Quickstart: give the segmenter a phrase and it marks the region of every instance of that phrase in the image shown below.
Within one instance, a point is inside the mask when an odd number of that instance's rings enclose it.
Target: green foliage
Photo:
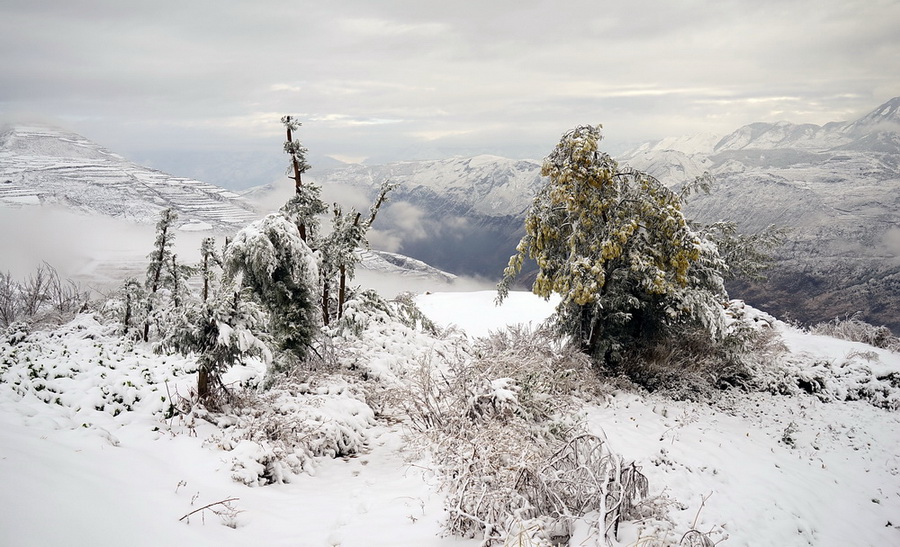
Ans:
[[[565,134],[543,165],[542,174],[550,179],[536,197],[524,224],[526,232],[509,263],[499,288],[501,300],[527,257],[535,259],[540,268],[532,290],[545,298],[556,292],[563,298],[557,310],[557,323],[562,331],[577,338],[584,350],[608,364],[617,361],[624,346],[669,335],[683,324],[702,325],[713,334],[722,328],[721,311],[714,312],[715,304],[726,296],[720,275],[715,274],[722,266],[715,244],[691,228],[682,211],[681,197],[650,176],[620,165],[597,147],[601,137],[600,126],[580,126]]]
[[[304,227],[306,241],[313,241],[318,237],[319,223],[318,215],[327,212],[327,207],[320,197],[321,188],[314,184],[307,183],[297,189],[295,193],[284,205],[281,210],[282,214],[296,225]]]
[[[282,215],[273,213],[239,231],[226,250],[224,260],[226,274],[240,280],[243,286],[250,288],[270,315],[270,331],[281,350],[288,351],[302,361],[319,324],[316,289],[318,280],[318,268],[312,252],[309,247],[301,238],[295,225]]]
[[[226,285],[209,299],[196,306],[192,306],[177,316],[181,321],[175,320],[158,346],[157,350],[174,350],[186,355],[192,353],[196,355],[198,367],[198,398],[209,406],[217,406],[224,398],[226,391],[221,379],[226,370],[252,356],[258,356],[267,361],[272,359],[265,340],[260,333],[264,330],[266,318],[264,311],[252,300],[249,289],[239,289]]]
[[[175,228],[174,224],[179,216],[170,207],[160,212],[160,219],[156,225],[156,237],[153,250],[148,256],[149,261],[145,284],[151,293],[156,293],[162,285],[166,285],[171,278],[172,273],[170,266],[174,257]]]

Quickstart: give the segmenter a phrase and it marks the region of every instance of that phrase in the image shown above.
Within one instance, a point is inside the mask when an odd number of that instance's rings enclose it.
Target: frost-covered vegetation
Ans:
[[[544,163],[541,173],[548,178],[546,186],[539,191],[525,221],[525,232],[498,288],[501,301],[528,257],[537,261],[538,272],[531,290],[540,296],[560,295],[555,324],[560,334],[571,337],[582,350],[611,371],[624,373],[648,386],[660,383],[653,368],[677,376],[698,371],[716,383],[736,383],[747,374],[734,347],[745,344],[745,332],[730,327],[725,307],[728,298],[723,281],[740,274],[756,274],[766,264],[765,246],[778,244],[777,232],[747,237],[736,235],[733,224],[721,223],[705,227],[689,221],[682,212],[684,198],[694,189],[708,189],[709,181],[702,177],[677,194],[653,177],[617,163],[610,155],[600,150],[601,126],[580,126],[566,133]],[[685,361],[696,361],[686,372]]]
[[[679,197],[641,173],[621,168],[596,149],[599,131],[584,127],[566,135],[546,164],[551,183],[540,195],[500,292],[510,300],[529,296],[507,290],[527,254],[542,268],[534,289],[541,297],[557,293],[561,302],[546,322],[525,326],[508,317],[488,337],[468,337],[464,324],[482,311],[472,296],[459,295],[457,304],[422,312],[428,296],[403,295],[393,300],[349,284],[364,237],[390,187],[385,186],[367,218],[335,207],[331,232],[321,230],[319,215],[325,211],[314,185],[301,183],[305,149],[290,137],[299,125],[287,117],[288,145],[297,192],[283,209],[245,227],[219,253],[213,240],[203,241],[200,265],[181,264],[173,251],[175,213],[162,213],[144,281],[128,279],[112,297],[83,313],[42,300],[62,325],[33,312],[30,321],[8,322],[0,343],[0,411],[42,430],[83,433],[115,447],[140,442],[142,435],[194,444],[191,453],[233,484],[253,499],[285,499],[336,460],[367,466],[375,453],[401,465],[398,454],[385,455],[386,438],[404,439],[396,450],[425,481],[414,496],[390,496],[418,500],[420,511],[405,515],[410,526],[426,515],[427,496],[437,496],[442,509],[429,514],[433,542],[441,533],[482,545],[647,545],[710,546],[736,535],[737,544],[824,544],[820,538],[864,538],[862,545],[898,537],[898,522],[874,523],[900,511],[899,458],[894,449],[900,430],[900,356],[868,334],[853,343],[801,331],[725,295],[722,280],[736,270],[755,271],[764,255],[737,257],[745,244],[726,227],[698,227],[682,217]],[[855,517],[867,523],[865,530],[820,531],[834,525],[827,509],[807,516],[803,503],[816,498],[782,490],[789,471],[768,482],[784,499],[731,490],[761,480],[782,466],[822,485],[853,483],[843,491],[826,491],[833,503],[878,505]],[[231,491],[217,501],[184,511],[178,522],[209,513],[240,534],[235,543],[288,541],[245,520]],[[759,536],[760,524],[742,513],[771,505],[802,515]],[[410,544],[401,530],[384,542],[327,535],[326,545]],[[858,415],[885,429],[882,433],[854,429]],[[878,471],[839,469],[850,456]],[[29,295],[29,283],[9,293]],[[316,498],[304,510],[316,513]]]
[[[43,324],[58,324],[69,320],[78,312],[86,309],[89,299],[88,292],[79,287],[75,282],[62,280],[55,268],[46,263],[37,267],[32,274],[21,280],[15,279],[10,272],[0,272],[0,328],[6,328],[16,323]]]

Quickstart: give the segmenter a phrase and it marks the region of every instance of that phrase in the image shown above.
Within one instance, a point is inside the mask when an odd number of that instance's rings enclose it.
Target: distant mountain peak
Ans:
[[[873,110],[861,118],[847,125],[844,132],[858,135],[886,130],[900,132],[900,97],[894,97]]]

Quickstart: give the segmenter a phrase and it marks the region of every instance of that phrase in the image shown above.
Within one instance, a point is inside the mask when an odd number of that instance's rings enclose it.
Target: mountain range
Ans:
[[[788,242],[774,253],[777,260],[765,283],[735,282],[728,286],[732,294],[776,314],[810,324],[860,312],[862,319],[900,331],[900,182],[900,97],[890,100],[857,120],[820,125],[783,122],[748,124],[723,137],[708,135],[669,138],[647,143],[616,158],[622,163],[652,174],[672,188],[708,172],[716,182],[711,194],[692,196],[685,209],[689,217],[701,222],[735,221],[743,233],[755,233],[773,224],[789,230]],[[395,250],[455,273],[497,279],[522,233],[522,219],[541,184],[540,163],[487,156],[418,162],[403,162],[377,166],[350,166],[326,171],[316,178],[326,189],[333,185],[365,190],[370,198],[382,181],[391,180],[399,185],[378,223],[394,237]]]
[[[777,262],[764,283],[737,282],[730,287],[731,292],[781,317],[790,317],[805,322],[817,322],[859,312],[863,320],[900,330],[900,104],[900,96],[885,103],[856,121],[823,124],[755,123],[742,127],[704,149],[694,140],[649,143],[619,159],[674,185],[706,172],[713,175],[716,185],[711,193],[692,197],[687,205],[688,216],[701,222],[735,221],[743,233],[754,233],[772,224],[789,229],[787,244],[776,251]]]
[[[824,124],[752,123],[721,137],[710,135],[679,136],[648,143],[618,157],[621,162],[652,174],[673,188],[706,172],[716,180],[712,193],[692,196],[686,206],[688,216],[700,222],[735,221],[743,233],[754,233],[773,224],[790,230],[787,243],[776,251],[776,263],[765,282],[734,282],[729,285],[730,294],[780,316],[810,324],[857,312],[864,320],[900,331],[900,128],[900,98],[892,99],[857,120]],[[403,267],[406,255],[444,271],[496,281],[523,232],[523,219],[535,194],[544,183],[538,162],[483,155],[465,158],[401,162],[377,166],[353,165],[317,171],[308,178],[322,185],[324,196],[365,209],[384,180],[398,185],[379,214],[370,238],[374,248],[403,255],[381,254],[378,268]],[[60,205],[73,210],[147,224],[154,224],[162,207],[174,207],[179,213],[184,231],[207,230],[230,234],[291,194],[289,189],[268,185],[240,195],[216,186],[142,167],[71,132],[50,128],[17,126],[0,133],[0,203],[13,208],[39,203]],[[268,208],[254,209],[254,203],[269,202]]]

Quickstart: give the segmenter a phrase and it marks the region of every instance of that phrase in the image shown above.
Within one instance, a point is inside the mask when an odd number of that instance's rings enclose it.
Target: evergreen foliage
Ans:
[[[151,323],[163,316],[161,309],[165,304],[158,294],[161,288],[171,289],[176,302],[178,298],[178,291],[184,286],[179,283],[179,270],[174,252],[175,232],[175,224],[178,215],[170,207],[162,211],[156,226],[156,237],[153,250],[148,256],[149,261],[145,283],[147,289],[145,319],[143,335],[144,342],[149,341]]]
[[[252,299],[249,289],[241,290],[229,285],[224,286],[207,300],[186,309],[180,316],[184,319],[168,330],[157,349],[171,349],[187,355],[192,353],[196,355],[198,368],[197,398],[208,406],[215,407],[225,398],[226,390],[221,377],[228,368],[244,361],[247,357],[258,356],[268,362],[272,358],[265,339],[260,333],[264,330],[266,314]]]
[[[708,178],[699,179],[679,196],[651,176],[621,165],[597,147],[602,137],[599,126],[579,126],[563,135],[558,145],[545,161],[541,173],[550,180],[537,195],[525,222],[525,233],[509,263],[499,287],[499,301],[504,298],[527,257],[536,259],[539,270],[532,291],[546,298],[554,292],[563,297],[557,309],[556,322],[561,331],[574,337],[585,351],[606,365],[616,367],[622,362],[625,352],[648,347],[691,333],[716,341],[725,335],[724,301],[728,300],[724,285],[725,276],[759,272],[764,254],[753,246],[754,241],[738,238],[728,224],[694,227],[682,213],[683,198],[693,189],[708,187]],[[730,252],[726,258],[720,254],[720,244]]]
[[[310,167],[306,160],[307,149],[292,137],[301,125],[294,116],[283,116],[281,120],[286,129],[287,139],[284,144],[284,150],[291,158],[288,170],[295,182],[295,193],[281,209],[281,213],[295,224],[302,240],[319,253],[320,263],[321,311],[323,324],[328,325],[334,315],[340,320],[347,297],[347,282],[353,279],[356,265],[360,258],[355,249],[367,245],[365,237],[388,193],[395,186],[389,182],[382,184],[378,195],[370,210],[370,217],[364,221],[361,214],[353,209],[345,214],[339,205],[334,204],[331,231],[327,235],[320,234],[319,216],[327,211],[327,207],[321,199],[319,186],[309,182],[303,183],[301,177]],[[337,295],[333,294],[336,287]]]
[[[233,277],[245,287],[249,288],[269,314],[269,329],[279,349],[290,353],[302,360],[305,356],[319,323],[318,317],[318,265],[312,250],[300,237],[296,225],[281,214],[273,213],[239,231],[226,249],[224,259],[226,274]]]
[[[216,266],[221,267],[223,264],[222,259],[215,247],[215,239],[211,237],[206,237],[201,244],[201,261],[199,267],[203,282],[202,295],[202,301],[206,302],[210,296],[210,292],[215,276],[212,269]]]

